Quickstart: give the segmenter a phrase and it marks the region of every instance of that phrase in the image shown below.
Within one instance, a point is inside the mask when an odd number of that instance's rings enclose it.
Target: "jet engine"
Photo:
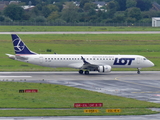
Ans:
[[[111,66],[107,65],[103,65],[105,66],[99,66],[98,68],[98,72],[102,72],[100,73],[106,72],[110,72],[111,70]]]

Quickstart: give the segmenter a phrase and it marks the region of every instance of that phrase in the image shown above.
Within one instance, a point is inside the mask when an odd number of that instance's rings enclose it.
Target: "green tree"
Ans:
[[[41,15],[41,11],[36,7],[34,8],[30,11],[30,15],[34,17],[36,16],[40,16]]]
[[[145,23],[151,23],[152,21],[152,19],[148,18],[144,18],[142,19],[138,22]]]
[[[128,8],[132,7],[136,7],[137,1],[135,0],[126,0],[126,7]]]
[[[23,16],[23,20],[25,20],[25,21],[29,20],[31,16],[30,12],[25,12]]]
[[[74,6],[76,5],[71,2],[67,2],[64,9],[63,9],[61,14],[62,14],[61,18],[67,22],[72,22],[72,23],[80,21],[79,20],[78,7]]]
[[[57,8],[58,6],[58,11],[61,12],[63,8],[63,3],[62,2],[58,2],[57,4],[57,2],[54,4]]]
[[[113,18],[114,15],[117,9],[116,3],[113,1],[112,1],[108,3],[107,8],[107,13],[109,17],[109,18]]]
[[[49,15],[52,11],[46,6],[45,5],[42,9],[42,11],[41,11],[43,16],[46,17],[50,16]]]
[[[10,5],[4,9],[4,15],[12,19],[13,20],[22,20],[24,12],[23,8],[15,4],[12,4]]]
[[[140,8],[141,11],[148,11],[152,6],[151,0],[137,0],[137,4],[136,7]]]
[[[0,20],[2,23],[5,19],[5,17],[4,16],[0,16]]]
[[[153,17],[159,17],[160,15],[160,11],[150,10],[148,11],[142,11],[142,17],[145,18],[150,18],[151,19]]]
[[[78,7],[83,8],[85,7],[83,6],[87,3],[90,3],[92,1],[90,0],[81,0],[80,2],[80,6]]]
[[[125,11],[126,9],[126,0],[115,0],[113,1],[117,2],[119,7],[118,6],[118,11]]]
[[[46,18],[43,16],[38,16],[34,18],[33,17],[31,21],[38,22],[46,22]]]
[[[113,21],[114,22],[118,23],[125,22],[125,16],[124,12],[118,11],[120,12],[116,12],[114,16]]]
[[[53,21],[59,17],[58,11],[56,11],[52,12],[48,17],[47,20],[49,21]]]
[[[95,5],[92,3],[85,3],[85,4],[83,8],[86,13],[88,11],[95,8]]]
[[[59,19],[55,19],[54,22],[54,23],[61,24],[65,24],[67,22],[63,20],[58,18]]]
[[[47,16],[44,16],[48,19],[46,20],[52,21],[58,18],[59,16],[59,12],[58,14],[59,9],[56,5],[50,4],[46,6],[48,10],[48,12]]]
[[[60,8],[57,6],[52,4],[48,4],[47,6],[49,9],[49,10],[53,12],[54,11],[59,11]]]
[[[130,18],[133,18],[138,21],[139,20],[142,18],[141,11],[139,8],[135,7],[131,8],[128,8],[126,11],[126,16]]]
[[[126,20],[126,22],[131,23],[135,23],[136,21],[136,19],[134,18],[128,17]]]

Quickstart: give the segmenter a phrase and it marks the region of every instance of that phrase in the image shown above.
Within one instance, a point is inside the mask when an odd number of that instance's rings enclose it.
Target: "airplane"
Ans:
[[[110,72],[112,68],[137,68],[137,74],[140,74],[140,69],[143,68],[150,67],[154,66],[154,63],[153,63],[149,60],[143,56],[139,55],[97,55],[77,54],[39,54],[32,51],[28,48],[18,35],[14,34],[11,34],[13,44],[15,53],[15,55],[9,54],[5,54],[11,59],[20,61],[37,65],[42,66],[55,68],[60,67],[67,68],[72,68],[79,69],[79,74],[84,74],[88,75],[90,71],[97,71],[100,73],[105,73]]]

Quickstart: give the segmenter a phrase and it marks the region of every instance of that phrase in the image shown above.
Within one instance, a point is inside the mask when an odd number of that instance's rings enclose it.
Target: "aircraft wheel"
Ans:
[[[140,74],[140,69],[138,69],[137,72],[137,74]]]
[[[89,71],[85,71],[85,75],[89,75]]]
[[[83,74],[83,70],[79,70],[79,74]]]

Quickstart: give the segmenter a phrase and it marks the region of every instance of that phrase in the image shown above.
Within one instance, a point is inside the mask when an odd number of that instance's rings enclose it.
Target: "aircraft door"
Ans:
[[[137,64],[140,64],[141,58],[139,57],[137,57]]]
[[[42,63],[43,63],[43,57],[41,57],[43,56],[39,57],[39,62]]]

